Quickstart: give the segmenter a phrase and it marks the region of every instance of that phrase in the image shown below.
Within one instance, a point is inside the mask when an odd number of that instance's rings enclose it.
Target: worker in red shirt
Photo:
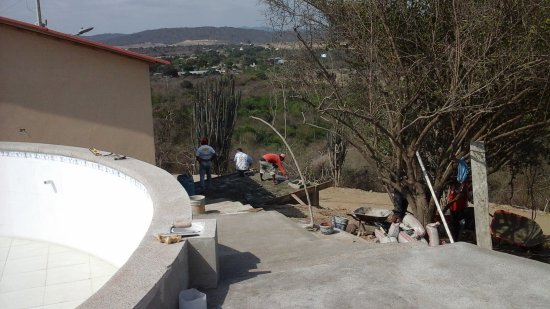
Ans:
[[[260,178],[262,182],[264,179],[263,177],[264,173],[268,173],[272,176],[273,182],[276,186],[278,183],[276,177],[276,170],[279,169],[282,175],[286,177],[287,175],[286,169],[284,167],[282,162],[285,159],[286,155],[282,153],[281,154],[267,153],[262,156],[259,162],[260,166]]]
[[[466,224],[466,209],[468,206],[468,199],[470,188],[470,182],[466,181],[462,183],[456,182],[458,181],[453,181],[450,186],[450,191],[445,208],[444,207],[443,214],[450,208],[451,220],[451,232],[454,240],[459,242],[460,238],[461,232],[464,228]]]

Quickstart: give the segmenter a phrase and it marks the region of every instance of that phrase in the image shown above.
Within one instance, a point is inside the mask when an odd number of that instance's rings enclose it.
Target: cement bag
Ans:
[[[393,237],[389,237],[382,229],[376,229],[375,228],[374,233],[379,242],[383,244],[386,243],[393,243],[398,241],[397,238]]]
[[[404,231],[401,231],[398,236],[398,242],[401,243],[415,242],[418,240],[414,237],[409,235]]]
[[[390,237],[397,238],[400,231],[400,224],[398,223],[392,223],[388,231],[387,235]]]
[[[413,236],[417,238],[419,238],[423,237],[426,233],[426,231],[422,225],[414,216],[410,214],[406,214],[402,220],[402,224],[409,228],[414,230],[415,232]]]
[[[374,234],[377,239],[380,243],[385,243],[389,242],[389,239],[384,231],[378,228],[374,230]]]
[[[429,246],[438,246],[440,243],[438,230],[438,226],[441,224],[438,222],[434,223],[431,223],[427,225],[426,226],[427,233],[429,238]]]

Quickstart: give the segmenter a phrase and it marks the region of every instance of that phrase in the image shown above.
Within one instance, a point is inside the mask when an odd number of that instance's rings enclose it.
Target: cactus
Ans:
[[[210,146],[214,147],[218,157],[213,170],[219,174],[224,174],[228,171],[229,155],[231,148],[231,142],[237,116],[237,110],[241,100],[241,91],[235,91],[235,80],[233,76],[208,79],[203,83],[198,84],[195,91],[194,114],[194,118],[195,136],[197,141],[204,136],[208,138]]]

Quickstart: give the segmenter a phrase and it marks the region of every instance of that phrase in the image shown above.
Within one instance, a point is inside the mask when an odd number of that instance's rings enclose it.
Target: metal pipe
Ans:
[[[40,0],[36,0],[36,4],[37,24],[38,26],[43,27],[44,25],[42,21],[41,13]]]

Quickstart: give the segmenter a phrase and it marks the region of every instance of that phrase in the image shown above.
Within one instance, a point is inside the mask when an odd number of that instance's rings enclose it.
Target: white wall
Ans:
[[[0,235],[20,237],[47,241],[75,248],[97,256],[119,267],[125,263],[137,247],[150,225],[153,214],[153,203],[144,186],[135,180],[113,169],[93,162],[56,155],[30,153],[26,152],[0,151]]]

